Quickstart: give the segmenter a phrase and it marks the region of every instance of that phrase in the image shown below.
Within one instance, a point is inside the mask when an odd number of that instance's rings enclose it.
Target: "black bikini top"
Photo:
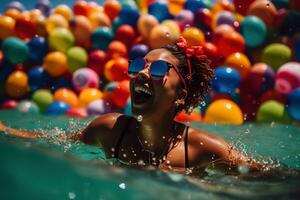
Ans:
[[[132,134],[131,131],[128,130],[130,125],[130,121],[132,120],[132,117],[126,117],[126,123],[125,127],[121,133],[121,134],[116,144],[114,152],[114,158],[119,159],[119,154],[121,145],[124,138],[126,134]],[[187,126],[185,126],[184,142],[185,152],[185,167],[186,169],[189,168],[188,157],[188,131],[189,127]],[[140,142],[139,142],[141,150],[142,149],[144,149],[144,148]],[[137,135],[134,135],[134,137],[137,137]],[[137,140],[139,141],[138,137]],[[164,155],[165,154],[161,155],[164,156]]]

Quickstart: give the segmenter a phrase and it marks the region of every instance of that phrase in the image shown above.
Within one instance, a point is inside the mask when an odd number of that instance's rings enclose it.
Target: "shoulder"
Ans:
[[[120,113],[109,113],[100,116],[96,118],[91,122],[87,128],[113,128],[113,127],[118,119],[119,117],[124,116]]]

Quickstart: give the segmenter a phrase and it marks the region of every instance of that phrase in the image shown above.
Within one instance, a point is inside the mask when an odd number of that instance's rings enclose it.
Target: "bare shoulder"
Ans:
[[[109,114],[105,114],[98,117],[91,122],[87,128],[113,128],[113,127],[117,120],[122,114],[120,113],[107,113]]]

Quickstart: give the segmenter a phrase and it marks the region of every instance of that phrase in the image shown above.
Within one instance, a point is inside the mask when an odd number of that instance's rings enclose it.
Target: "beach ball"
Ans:
[[[212,89],[216,92],[220,93],[229,94],[234,93],[237,88],[239,87],[240,83],[241,80],[240,75],[237,70],[234,69],[229,67],[219,67],[215,70],[215,74],[214,77],[212,81]]]
[[[118,27],[115,34],[115,40],[119,41],[126,45],[126,47],[130,47],[133,42],[136,36],[134,28],[132,26],[128,25],[125,24]]]
[[[21,101],[20,101],[16,107],[16,108],[19,112],[32,113],[37,113],[39,112],[39,108],[38,108],[37,104],[32,101],[28,100],[23,100]]]
[[[23,16],[16,19],[15,24],[15,32],[18,37],[22,39],[28,39],[33,38],[36,33],[36,23],[28,17]]]
[[[5,89],[7,94],[12,97],[19,98],[25,95],[28,91],[28,78],[27,74],[22,71],[16,71],[12,73],[8,76],[8,77],[5,84]]]
[[[62,16],[68,21],[70,21],[72,19],[73,15],[71,8],[64,4],[62,4],[57,6],[56,6],[53,11],[52,13],[54,14],[58,14]]]
[[[298,121],[300,121],[300,87],[299,87],[294,90],[288,95],[287,104],[287,111],[290,117]]]
[[[23,41],[18,38],[12,37],[8,37],[10,38],[6,38],[2,43],[2,50],[4,58],[8,60],[11,64],[15,65],[17,64],[21,64],[27,61],[29,57],[29,49],[27,45]]]
[[[85,49],[81,47],[72,47],[67,50],[67,56],[69,68],[70,72],[73,72],[80,68],[86,67],[87,63],[88,57],[87,53]]]
[[[60,76],[65,73],[68,68],[68,61],[67,57],[64,53],[57,51],[52,52],[48,53],[44,59],[43,66],[44,68],[51,76],[56,77]]]
[[[276,75],[275,88],[280,92],[284,94],[288,94],[293,90],[300,86],[300,63],[296,62],[288,62],[280,67],[277,72]]]
[[[106,52],[105,52],[101,50],[94,50],[89,53],[88,58],[87,67],[93,70],[100,76],[102,76],[104,73],[104,66],[108,58]]]
[[[267,34],[267,29],[263,21],[259,18],[255,16],[246,16],[240,25],[241,32],[245,40],[247,46],[253,48],[257,47],[261,45],[262,45],[266,38]]]
[[[35,67],[29,70],[31,71],[28,72],[29,82],[30,90],[33,91],[34,91],[40,88],[45,88],[49,86],[51,81],[51,77],[50,76],[45,70],[43,67],[39,66],[40,67]]]
[[[57,28],[50,32],[48,40],[49,46],[54,50],[60,51],[63,52],[67,52],[67,50],[73,46],[74,46],[75,40],[74,36],[73,35],[68,29],[62,28]]]
[[[250,4],[256,0],[233,0],[233,1],[236,11],[243,15],[246,15],[250,5],[252,5]]]
[[[25,11],[25,7],[21,2],[17,1],[13,1],[11,2],[6,6],[4,10],[11,9],[15,9],[21,12]]]
[[[171,36],[174,42],[175,41],[180,37],[180,28],[178,24],[173,20],[165,20],[160,24],[167,26],[171,31],[172,29],[170,37]]]
[[[250,15],[259,17],[265,24],[267,27],[271,27],[273,25],[276,15],[277,12],[276,8],[272,2],[268,0],[258,0],[260,1],[255,1],[250,5],[248,10],[247,13],[248,17]]]
[[[47,54],[48,50],[48,45],[46,39],[42,37],[33,37],[27,44],[27,45],[29,48],[29,57],[31,61],[38,64],[42,64],[44,56]]]
[[[54,94],[54,101],[60,101],[64,102],[68,104],[72,107],[77,107],[78,105],[78,98],[76,94],[71,90],[66,88],[61,88],[57,90],[56,90]]]
[[[103,5],[104,13],[106,13],[108,17],[109,17],[111,21],[115,19],[118,15],[119,17],[120,10],[121,12],[122,7],[119,1],[115,0],[111,0],[109,1],[105,1]]]
[[[79,15],[81,16],[76,16],[72,19],[71,23],[70,28],[75,39],[75,44],[86,48],[90,48],[91,46],[91,35],[93,31],[93,27],[90,21],[87,17],[83,16]]]
[[[86,118],[88,116],[87,112],[85,108],[73,107],[74,108],[70,108],[66,113],[68,115],[72,117],[81,118]]]
[[[109,103],[102,99],[98,99],[93,101],[88,105],[87,110],[88,115],[102,115],[108,113],[110,113],[112,111],[111,107]]]
[[[36,90],[32,95],[32,99],[38,106],[41,112],[45,112],[49,104],[50,105],[53,101],[53,96],[51,92],[47,89],[38,89],[40,90]]]
[[[124,108],[128,99],[130,95],[129,85],[129,81],[128,80],[124,80],[120,82],[119,81],[117,87],[115,89],[112,94],[113,98],[113,103],[119,108]]]
[[[181,31],[182,31],[187,27],[193,26],[194,24],[194,15],[192,11],[188,10],[184,10],[180,11],[178,14],[177,13],[174,17],[175,22],[179,25]]]
[[[208,123],[213,123],[230,124],[239,125],[243,123],[243,115],[241,110],[237,104],[230,100],[224,99],[218,99],[220,100],[213,101],[208,107],[205,113],[204,117],[204,121]]]
[[[290,120],[286,111],[285,110],[285,105],[280,102],[273,100],[269,100],[260,105],[256,116],[256,120],[260,122],[281,122],[286,123],[290,121]]]
[[[92,46],[93,48],[103,50],[107,50],[109,43],[113,40],[114,36],[114,35],[111,29],[107,27],[101,27],[97,29],[93,32],[91,36]]]
[[[88,18],[89,19],[93,29],[95,29],[99,27],[106,26],[106,27],[110,27],[112,22],[111,21],[109,17],[103,12],[97,12],[90,14]]]
[[[140,16],[139,10],[133,7],[129,6],[125,6],[124,8],[123,6],[120,12],[118,17],[119,17],[121,25],[122,24],[128,24],[134,27],[136,26],[138,19]]]
[[[215,43],[219,50],[220,55],[224,56],[225,57],[229,56],[231,54],[238,52],[244,52],[245,46],[245,41],[242,35],[239,33],[235,31],[231,32],[227,32]]]
[[[186,28],[182,33],[182,35],[187,41],[191,46],[196,46],[204,44],[205,40],[205,37],[202,31],[199,29],[195,27],[189,27],[191,28]]]
[[[152,15],[148,14],[142,14],[139,18],[137,23],[137,27],[138,31],[144,38],[148,39],[150,35],[151,30],[157,25],[159,24],[158,20]]]
[[[199,9],[204,8],[210,8],[210,4],[209,1],[203,0],[186,0],[185,5],[185,9],[190,10],[194,13],[196,13]]]
[[[249,72],[248,78],[249,80],[249,87],[251,90],[253,92],[257,94],[262,94],[268,90],[269,90],[273,89],[275,82],[275,73],[273,69],[264,63],[255,63],[257,64],[253,65]]]
[[[73,11],[75,15],[78,15],[89,16],[91,9],[91,8],[88,2],[87,2],[83,0],[79,1],[77,1],[77,2],[73,4]]]
[[[242,79],[244,79],[247,77],[251,67],[251,64],[249,60],[246,55],[242,53],[236,52],[237,53],[230,54],[226,59],[224,63],[224,65],[228,66],[237,70],[239,73]]]
[[[148,8],[148,12],[149,14],[154,16],[159,22],[162,22],[164,20],[169,19],[171,18],[171,14],[170,14],[168,6],[165,2],[157,1],[152,3],[151,3]]]
[[[295,44],[294,45],[294,52],[296,60],[300,62],[300,38],[299,36],[296,40]]]
[[[8,37],[14,36],[15,19],[12,18],[8,16],[0,16],[0,31],[1,29],[0,35],[0,39],[2,40],[7,38]]]
[[[125,44],[119,41],[115,40],[111,42],[108,47],[107,53],[108,57],[112,59],[120,57],[125,57],[123,58],[127,57],[127,48]]]
[[[84,89],[85,88],[98,88],[99,84],[99,78],[96,72],[89,68],[83,68],[76,70],[73,74],[72,80],[74,88],[78,91],[80,91]]]
[[[100,99],[104,96],[103,95],[101,91],[99,89],[95,88],[85,88],[80,92],[79,97],[79,106],[86,108],[87,108],[89,104],[95,100]]]
[[[287,46],[283,44],[279,43],[272,43],[265,47],[262,54],[262,61],[270,66],[275,70],[276,70],[282,65],[290,61],[292,54],[292,53],[291,49]]]
[[[46,113],[49,115],[62,115],[64,114],[71,108],[70,105],[64,102],[60,101],[53,101],[47,108]]]
[[[137,44],[133,46],[132,47],[129,52],[129,59],[133,59],[143,57],[149,52],[149,47],[147,45],[143,44]]]
[[[36,4],[35,3],[35,8],[40,10],[45,16],[48,16],[50,12],[51,6],[51,2],[48,0],[38,0]]]
[[[150,47],[153,49],[159,48],[169,44],[172,44],[173,42],[173,40],[171,36],[171,31],[167,26],[159,24],[152,28],[149,39]]]
[[[68,22],[62,15],[57,14],[53,14],[47,18],[45,22],[45,28],[48,34],[49,34],[54,30],[58,28],[63,28],[67,29],[69,27],[69,23]]]
[[[128,74],[128,60],[125,58],[120,57],[112,60],[111,60],[112,62],[106,64],[104,70],[104,74],[108,81],[118,81],[127,80],[129,79]]]

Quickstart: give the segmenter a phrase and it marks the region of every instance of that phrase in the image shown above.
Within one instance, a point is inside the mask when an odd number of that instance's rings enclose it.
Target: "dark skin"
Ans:
[[[130,88],[132,103],[132,112],[134,117],[130,118],[118,113],[112,113],[100,116],[94,120],[84,129],[70,138],[76,140],[80,140],[89,145],[102,146],[108,158],[113,156],[117,142],[124,130],[133,134],[124,137],[120,146],[119,159],[123,162],[134,164],[143,161],[146,165],[151,164],[155,164],[161,169],[179,172],[185,172],[185,150],[184,146],[185,130],[185,125],[173,121],[176,114],[176,106],[182,104],[187,94],[187,90],[182,87],[181,81],[175,69],[171,68],[164,78],[156,80],[150,77],[149,64],[156,60],[163,60],[168,62],[178,69],[179,60],[166,49],[160,48],[149,52],[145,57],[148,63],[144,69],[138,73],[136,77],[132,78],[130,82]],[[234,148],[221,138],[205,131],[189,128],[188,131],[188,159],[189,167],[193,169],[204,170],[204,168],[213,163],[217,166],[228,169],[232,169],[241,164],[249,165],[250,170],[256,170],[260,168],[259,165],[253,162],[248,158],[242,155]],[[0,123],[0,130],[22,137],[45,137],[35,133],[20,131],[7,127]],[[136,96],[139,87],[150,92],[152,95],[143,102],[138,101]],[[143,120],[139,122],[135,119],[141,114]],[[151,157],[148,156],[151,151]]]

